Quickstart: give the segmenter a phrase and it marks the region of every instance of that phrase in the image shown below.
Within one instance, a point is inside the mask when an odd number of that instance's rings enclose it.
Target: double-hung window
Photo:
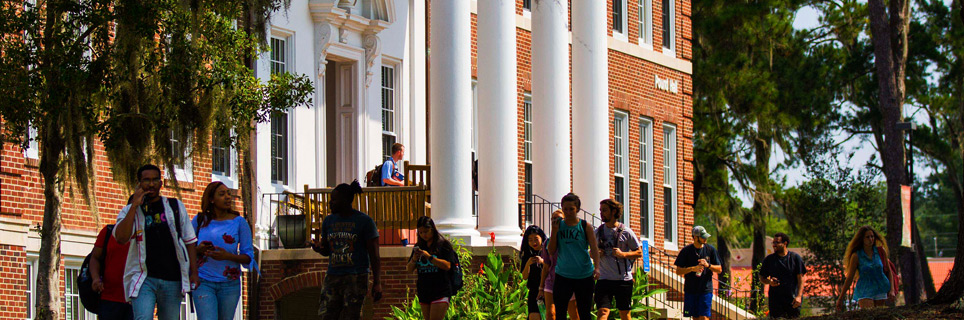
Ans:
[[[277,184],[288,185],[289,167],[289,112],[285,111],[274,111],[270,117],[270,160],[271,168],[270,173],[272,182]],[[287,38],[272,37],[270,41],[271,50],[270,57],[270,64],[271,74],[275,74],[288,72],[290,68],[288,61],[288,54],[289,50]]]
[[[663,136],[663,178],[664,214],[664,238],[667,243],[677,244],[677,236],[678,215],[677,200],[677,172],[676,149],[676,126],[669,124],[665,124]]]
[[[652,178],[653,174],[652,147],[652,121],[643,117],[640,121],[640,131],[639,148],[640,152],[639,167],[640,175],[639,179],[640,187],[640,233],[642,238],[652,239],[653,217],[653,191]]]
[[[174,175],[178,181],[189,182],[193,182],[193,162],[190,156],[191,152],[191,134],[183,134],[180,129],[172,129],[170,132],[171,151],[173,156],[177,159],[174,166],[175,171]]]
[[[628,14],[627,5],[628,0],[612,0],[612,21],[613,37],[626,41],[628,32],[627,27],[627,18]]]
[[[652,31],[653,27],[652,20],[652,0],[638,0],[637,9],[638,7],[638,14],[639,44],[651,49],[652,49]]]
[[[65,276],[64,280],[65,286],[65,311],[64,318],[67,320],[76,320],[97,319],[96,315],[87,311],[81,303],[79,293],[79,283],[76,281],[77,277],[80,273],[80,268],[69,267],[65,269]]]
[[[668,53],[675,52],[675,19],[674,21],[675,13],[675,2],[672,0],[662,0],[662,44],[664,51]]]
[[[524,197],[526,204],[525,209],[527,221],[533,223],[533,208],[532,204],[533,200],[532,183],[532,163],[531,159],[532,145],[532,95],[528,92],[523,95],[523,137],[524,173]]]
[[[626,205],[629,187],[627,183],[629,170],[628,165],[628,131],[628,114],[621,111],[616,111],[614,118],[614,144],[613,148],[614,152],[614,199],[623,205],[622,220],[623,223],[628,222],[630,205]]]
[[[396,113],[397,109],[395,103],[396,84],[395,77],[395,66],[381,66],[382,77],[381,98],[382,132],[383,160],[392,156],[391,151],[392,145],[397,142],[396,119]]]
[[[25,295],[26,311],[26,319],[34,319],[35,315],[36,295],[36,283],[37,275],[36,266],[37,260],[29,258],[26,264],[25,277],[27,282],[26,285]]]

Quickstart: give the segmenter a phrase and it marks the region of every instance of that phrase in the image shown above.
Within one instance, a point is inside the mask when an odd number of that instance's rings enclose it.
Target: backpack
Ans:
[[[82,304],[86,310],[93,313],[97,313],[99,308],[101,294],[93,290],[92,285],[92,277],[90,274],[89,264],[92,257],[92,253],[89,253],[83,262],[79,273],[76,278],[78,285],[79,296]],[[115,225],[105,225],[106,232],[103,241],[104,245],[103,260],[106,260],[107,254],[107,249],[109,246],[109,240]],[[101,270],[102,274],[105,268],[104,261],[100,261],[102,266]]]
[[[381,180],[382,175],[383,163],[375,166],[375,168],[371,170],[366,173],[366,180],[365,178],[366,186],[369,187],[382,186],[383,184]]]
[[[461,290],[463,286],[463,271],[458,262],[450,269],[450,282],[452,290],[451,294],[454,296],[457,292]]]
[[[620,266],[627,271],[631,270],[635,265],[635,260],[628,259],[624,258],[617,258],[616,261],[618,266]],[[615,244],[614,249],[619,247],[620,241],[620,237],[624,231],[623,226],[624,228],[624,223],[619,223],[615,232]],[[604,233],[605,224],[601,224],[596,230],[596,234],[597,242],[601,240]]]

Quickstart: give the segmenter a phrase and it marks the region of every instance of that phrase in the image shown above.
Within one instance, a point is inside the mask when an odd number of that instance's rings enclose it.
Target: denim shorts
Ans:
[[[684,317],[698,317],[700,316],[711,317],[713,293],[688,294],[684,294]]]

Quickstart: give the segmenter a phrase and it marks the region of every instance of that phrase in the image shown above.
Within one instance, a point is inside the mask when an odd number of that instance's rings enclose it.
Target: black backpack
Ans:
[[[461,290],[463,286],[463,271],[458,262],[457,262],[450,268],[450,281],[452,290],[451,294],[454,296],[457,292]]]
[[[367,172],[365,182],[366,180],[366,186],[369,187],[382,186],[383,184],[381,180],[382,175],[383,163],[376,165],[374,169]]]
[[[88,254],[83,262],[79,273],[76,279],[78,286],[79,296],[82,304],[87,311],[94,313],[98,313],[100,301],[100,294],[93,290],[92,285],[92,278],[90,274],[89,264],[93,254]],[[107,249],[109,246],[109,240],[115,225],[111,224],[104,227],[107,231],[103,240],[104,246],[103,255],[101,263],[101,272],[103,273],[105,267],[104,260],[106,260],[107,253]]]

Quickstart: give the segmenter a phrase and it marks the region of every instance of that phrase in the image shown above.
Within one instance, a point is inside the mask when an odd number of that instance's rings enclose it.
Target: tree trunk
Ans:
[[[893,253],[890,258],[893,262],[900,261],[901,273],[904,280],[905,304],[915,304],[920,302],[920,283],[919,270],[911,270],[918,259],[915,251],[900,247],[903,225],[900,186],[909,184],[907,173],[905,169],[906,164],[903,133],[895,125],[902,120],[903,94],[904,79],[903,72],[906,59],[907,15],[907,2],[902,0],[891,0],[891,10],[889,19],[887,9],[882,0],[869,0],[870,21],[879,89],[879,106],[883,120],[882,130],[885,139],[880,151],[887,183],[886,211],[887,223],[887,244]]]
[[[62,195],[63,189],[59,179],[61,156],[65,146],[56,125],[53,120],[48,120],[41,127],[39,132],[43,138],[43,143],[39,169],[44,181],[44,196],[45,202],[43,223],[41,229],[41,243],[38,260],[36,313],[38,320],[55,320],[62,319],[61,296],[59,273],[61,261],[61,215]]]
[[[932,273],[931,273],[928,262],[927,257],[923,248],[920,234],[917,223],[914,223],[912,232],[913,232],[912,242],[914,243],[915,250],[918,254],[917,255],[923,282],[923,288],[927,298],[931,298],[935,296],[936,292],[935,284]]]
[[[256,177],[257,138],[256,131],[257,121],[251,121],[246,139],[239,139],[242,166],[241,175],[241,194],[244,213],[248,220],[253,239],[258,237],[257,228],[258,221],[256,199],[258,187]],[[249,269],[247,298],[248,306],[248,320],[254,320],[259,318],[260,310],[260,295],[259,274]],[[245,2],[242,24],[245,32],[250,36],[253,32],[254,10],[250,7],[250,2]],[[244,56],[244,63],[253,74],[254,71],[255,57]],[[259,262],[260,251],[256,246],[253,259]]]
[[[731,266],[730,262],[731,254],[726,239],[721,234],[717,236],[717,248],[718,254],[721,264],[722,270],[718,277],[720,284],[718,290],[718,296],[722,297],[726,297],[732,285],[731,280]]]
[[[766,237],[766,218],[771,212],[771,193],[769,176],[770,172],[769,165],[770,159],[772,138],[758,138],[754,143],[755,149],[755,172],[750,176],[756,189],[754,193],[754,202],[751,219],[753,236],[751,274],[751,294],[750,311],[757,312],[763,299],[763,285],[758,276],[754,273],[766,255],[765,241]],[[760,124],[758,130],[764,136],[768,135],[768,128]]]

